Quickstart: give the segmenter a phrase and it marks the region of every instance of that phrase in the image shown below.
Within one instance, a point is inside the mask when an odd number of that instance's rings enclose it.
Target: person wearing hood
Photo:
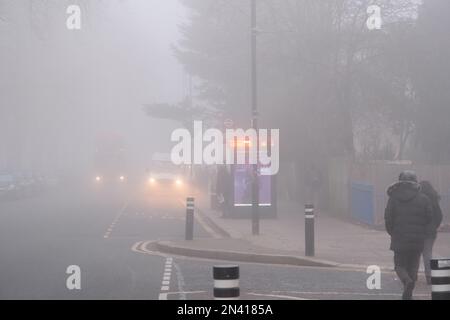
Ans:
[[[420,184],[421,188],[421,192],[427,196],[431,201],[433,213],[432,218],[432,222],[425,241],[423,253],[423,260],[426,280],[428,285],[431,285],[431,270],[430,261],[432,257],[432,253],[433,247],[437,237],[437,233],[443,219],[443,216],[440,204],[441,197],[429,181],[421,181]]]
[[[394,253],[394,258],[395,270],[404,287],[402,298],[405,300],[411,300],[417,279],[417,276],[425,241],[432,223],[432,205],[430,199],[422,192],[415,173],[411,171],[406,171],[401,173],[398,182],[389,187],[388,192],[389,198],[385,212],[385,221],[386,229],[391,238],[391,244],[390,248]]]

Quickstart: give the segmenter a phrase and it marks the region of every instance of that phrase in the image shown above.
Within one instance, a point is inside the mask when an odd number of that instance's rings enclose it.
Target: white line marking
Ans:
[[[308,300],[310,299],[306,299],[292,296],[282,295],[266,294],[248,293],[248,295],[260,296],[269,297],[284,299],[299,300]]]
[[[142,242],[138,242],[132,246],[131,250],[135,252],[140,253],[152,255],[154,255],[162,257],[167,258],[167,255],[159,252],[154,252],[147,249],[147,246],[153,241],[148,241],[144,242],[140,241]]]
[[[168,296],[170,295],[174,295],[178,294],[182,296],[188,294],[204,293],[207,291],[185,291],[181,292],[174,292],[160,293],[159,296],[159,300],[168,300]]]
[[[311,292],[291,291],[286,292],[284,291],[272,291],[275,293],[299,294],[314,295],[354,295],[359,296],[357,295],[368,296],[401,296],[401,294],[389,293],[370,293],[364,292],[366,293],[356,292]],[[430,295],[428,294],[414,294],[414,296],[420,296],[427,297]]]
[[[205,293],[208,291],[180,291],[178,292],[168,292],[167,295],[175,295],[180,294],[178,295],[193,294]]]
[[[170,283],[173,259],[169,257],[166,257],[165,268],[163,275],[163,277],[161,291],[167,291],[170,289]],[[167,300],[167,296],[168,295],[161,292],[159,298],[161,300]],[[142,251],[146,251],[146,247],[143,247]],[[148,244],[146,243],[140,246],[145,246]]]
[[[131,249],[134,252],[147,254],[160,256],[166,258],[166,262],[172,262],[177,274],[177,280],[178,292],[173,294],[180,294],[180,300],[186,300],[186,293],[190,293],[184,290],[184,279],[182,275],[181,271],[178,265],[174,262],[173,258],[159,252],[153,252],[147,249],[147,247],[152,241],[141,241],[134,244]],[[164,300],[167,299],[167,292],[162,292],[159,296],[160,300]],[[164,277],[171,277],[172,270],[164,270]],[[164,285],[161,287],[161,291],[169,291],[170,287]],[[204,291],[190,292],[193,293],[202,293],[206,291]]]
[[[105,239],[109,238],[110,235],[118,222],[124,213],[129,204],[129,198],[124,204],[118,213],[108,229],[104,236]]]
[[[132,247],[131,250],[135,252],[139,252],[138,249],[138,247],[144,242],[142,241],[138,241],[140,242],[136,242]]]
[[[182,275],[180,267],[179,268],[178,264],[174,263],[174,267],[176,271],[177,281],[178,290],[180,293],[180,300],[186,300],[186,294],[184,288],[185,284],[183,275]]]

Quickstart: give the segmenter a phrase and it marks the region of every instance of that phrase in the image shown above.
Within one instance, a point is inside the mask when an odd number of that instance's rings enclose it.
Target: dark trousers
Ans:
[[[417,282],[418,277],[418,273],[422,251],[398,251],[394,253],[394,258],[395,270],[399,278],[404,285]]]
[[[425,276],[427,277],[427,281],[431,281],[431,270],[430,261],[432,258],[433,252],[433,248],[436,238],[431,236],[426,239],[425,240],[424,248],[423,253],[423,260],[425,272]]]

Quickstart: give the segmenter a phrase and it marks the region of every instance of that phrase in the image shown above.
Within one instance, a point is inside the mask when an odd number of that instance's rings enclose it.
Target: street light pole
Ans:
[[[259,187],[258,176],[259,154],[259,143],[258,120],[258,111],[257,88],[257,49],[256,44],[257,37],[256,0],[251,0],[251,45],[252,85],[252,126],[255,130],[257,134],[256,143],[256,156],[257,162],[253,166],[252,193],[252,235],[259,235],[259,224],[260,220],[259,213]]]

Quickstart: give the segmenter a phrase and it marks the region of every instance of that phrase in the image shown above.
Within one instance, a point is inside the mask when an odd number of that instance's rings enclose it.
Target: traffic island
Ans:
[[[248,241],[237,239],[199,239],[191,241],[162,241],[154,243],[154,248],[161,253],[198,258],[251,263],[256,263],[314,267],[337,267],[342,265],[333,262],[306,257],[296,256],[286,253],[282,253],[253,245]]]

